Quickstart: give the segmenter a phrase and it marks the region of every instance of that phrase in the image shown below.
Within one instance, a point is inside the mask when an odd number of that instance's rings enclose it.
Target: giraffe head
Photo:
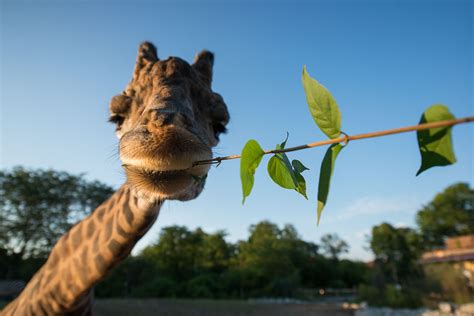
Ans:
[[[202,190],[210,165],[193,166],[193,162],[212,158],[212,149],[219,141],[219,135],[226,131],[225,127],[229,120],[229,114],[222,97],[211,90],[213,54],[207,51],[203,51],[197,55],[192,65],[177,57],[171,57],[165,60],[159,60],[155,46],[147,41],[140,45],[132,80],[123,93],[112,98],[110,105],[110,121],[116,124],[116,133],[119,139],[119,154],[129,183],[148,194],[160,199],[170,199],[187,200],[197,197]]]

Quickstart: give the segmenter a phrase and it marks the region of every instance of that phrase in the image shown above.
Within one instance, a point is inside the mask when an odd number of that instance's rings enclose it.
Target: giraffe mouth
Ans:
[[[208,168],[196,168],[196,167],[179,170],[163,170],[149,169],[137,166],[124,164],[123,166],[129,183],[140,189],[150,193],[158,195],[162,198],[171,199],[181,195],[191,188],[193,189],[192,191],[200,192],[204,184],[204,181],[207,175]]]
[[[212,156],[211,148],[197,135],[183,128],[177,127],[168,127],[163,129],[158,133],[151,133],[146,130],[140,129],[127,133],[121,138],[119,150],[120,154],[120,158],[123,164],[138,167],[144,169],[158,172],[167,171],[176,171],[187,170],[196,171],[192,164],[196,161],[210,159]]]
[[[123,164],[123,166],[130,180],[130,176],[137,176],[141,178],[147,178],[154,181],[158,183],[164,181],[168,181],[172,180],[174,181],[178,181],[182,178],[187,178],[191,176],[186,169],[182,170],[152,170],[131,165]]]

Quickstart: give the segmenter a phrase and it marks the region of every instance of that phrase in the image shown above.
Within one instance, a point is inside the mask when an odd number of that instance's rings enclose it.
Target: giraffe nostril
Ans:
[[[168,125],[173,125],[179,127],[185,128],[187,129],[192,128],[193,125],[191,116],[189,114],[178,111],[166,109],[157,109],[153,110],[150,110],[149,114],[143,124],[150,126],[148,127],[152,129],[160,128],[164,127]]]
[[[190,114],[179,111],[170,110],[164,109],[149,110],[149,115],[144,119],[144,124],[152,124],[157,127],[173,124],[182,127],[188,128],[193,127],[192,118]]]

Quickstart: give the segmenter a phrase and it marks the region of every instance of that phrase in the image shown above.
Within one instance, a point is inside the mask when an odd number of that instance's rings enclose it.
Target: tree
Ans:
[[[223,231],[219,231],[213,234],[205,234],[203,238],[199,258],[200,259],[199,266],[208,272],[220,273],[224,271],[228,266],[232,251],[232,247],[227,243],[225,239],[226,233]]]
[[[474,192],[467,183],[458,183],[448,187],[442,192],[436,195],[434,199],[429,204],[425,206],[418,212],[416,220],[424,240],[424,244],[427,249],[442,246],[446,237],[456,236],[474,233]]]
[[[368,282],[369,274],[369,268],[365,262],[352,261],[347,259],[343,259],[338,262],[338,267],[337,275],[344,284],[344,287],[349,288],[355,288],[360,284]]]
[[[139,256],[154,266],[156,276],[144,281],[141,288],[151,293],[161,296],[202,297],[216,297],[222,294],[222,285],[218,278],[228,269],[232,248],[224,239],[225,234],[222,230],[210,235],[199,228],[192,231],[183,226],[171,226],[163,228],[156,243],[145,248]],[[165,292],[165,285],[170,285]],[[151,291],[152,287],[157,290]]]
[[[348,244],[343,240],[339,238],[340,237],[336,234],[325,234],[321,239],[321,246],[323,250],[331,259],[336,260],[338,259],[341,254],[346,253],[348,252],[349,248]]]
[[[386,222],[372,228],[372,237],[370,242],[370,246],[375,255],[377,261],[382,263],[383,273],[387,282],[399,284],[403,280],[416,275],[418,271],[418,266],[417,261],[421,253],[422,244],[420,236],[413,229],[407,228],[396,228]]]
[[[244,280],[242,287],[247,289],[251,295],[266,295],[291,296],[294,290],[301,285],[302,268],[307,267],[307,262],[313,257],[317,256],[317,246],[311,243],[307,243],[300,239],[295,228],[291,225],[285,225],[283,229],[279,229],[277,225],[267,221],[263,221],[250,227],[250,235],[247,241],[240,242],[235,260],[241,274]]]
[[[183,226],[171,226],[163,228],[159,236],[157,243],[144,249],[141,255],[155,263],[158,268],[167,275],[181,281],[186,281],[200,273],[204,273],[213,272],[218,273],[222,271],[227,267],[231,252],[230,247],[224,239],[226,233],[219,231],[214,234],[205,233],[202,229],[198,228],[192,232]]]
[[[281,277],[293,273],[295,268],[289,255],[292,249],[287,241],[289,236],[285,234],[284,240],[282,232],[277,225],[267,221],[263,221],[250,227],[250,235],[247,241],[240,244],[239,251],[239,261],[241,265],[254,270],[260,275],[266,279],[272,279],[275,277]]]
[[[177,280],[181,281],[187,279],[192,276],[195,264],[194,263],[197,254],[196,251],[196,236],[193,237],[191,232],[185,226],[172,226],[163,228],[159,236],[158,240],[154,245],[146,247],[142,252],[141,255],[155,264],[157,268],[165,274]]]
[[[418,262],[422,249],[422,242],[421,237],[415,230],[408,228],[396,228],[386,222],[372,228],[372,236],[370,242],[370,246],[375,256],[374,265],[372,271],[372,285],[361,285],[359,288],[359,294],[361,299],[366,300],[372,305],[379,306],[388,306],[396,308],[406,307],[411,308],[419,307],[422,302],[421,295],[424,291],[421,267]]]
[[[0,228],[0,247],[8,256],[15,256],[21,259],[32,258],[45,258],[56,241],[77,221],[91,212],[113,192],[112,188],[105,184],[95,181],[86,181],[82,175],[72,175],[65,172],[39,169],[35,170],[16,167],[9,171],[0,171],[0,213],[2,224]]]

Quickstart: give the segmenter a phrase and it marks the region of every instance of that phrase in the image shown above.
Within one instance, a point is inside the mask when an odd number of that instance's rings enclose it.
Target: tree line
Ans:
[[[347,251],[348,245],[335,235],[325,235],[320,245],[302,240],[292,225],[281,227],[268,221],[263,221],[249,227],[249,238],[235,243],[226,242],[224,232],[208,233],[199,228],[192,231],[183,226],[172,226],[163,228],[156,243],[145,248],[139,255],[129,258],[103,282],[97,287],[96,292],[98,296],[167,297],[218,298],[243,298],[271,296],[282,297],[298,297],[300,288],[355,288],[366,279],[369,270],[367,264],[339,258],[340,254]],[[321,249],[325,250],[326,256],[321,253]]]
[[[360,298],[374,305],[405,306],[414,307],[433,299],[446,299],[464,301],[472,298],[472,291],[458,271],[447,265],[434,265],[427,268],[420,265],[419,258],[424,251],[442,246],[445,238],[474,233],[474,191],[466,183],[458,183],[447,188],[417,213],[417,228],[398,228],[388,223],[383,223],[372,228],[369,245],[376,259],[369,264],[340,258],[350,247],[335,234],[324,235],[318,243],[303,240],[292,225],[279,226],[267,220],[250,226],[248,238],[235,243],[227,242],[225,231],[207,232],[200,228],[190,230],[183,226],[172,226],[163,228],[155,242],[135,256],[130,256],[94,289],[98,297],[172,297],[217,298],[290,297],[309,299],[318,297],[320,289],[357,289]],[[55,241],[77,221],[91,212],[114,191],[110,186],[96,181],[87,181],[84,176],[51,170],[34,170],[18,167],[0,172],[0,279],[22,279],[27,281],[44,262]]]

